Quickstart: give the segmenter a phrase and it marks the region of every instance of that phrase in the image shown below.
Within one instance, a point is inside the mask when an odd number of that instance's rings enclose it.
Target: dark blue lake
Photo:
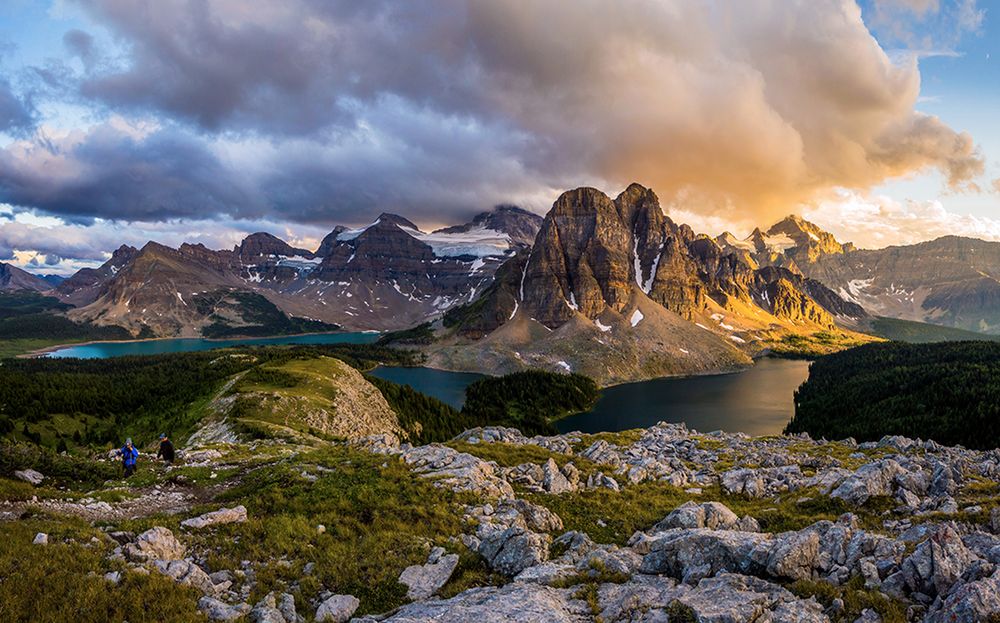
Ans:
[[[758,435],[780,434],[794,412],[793,393],[808,377],[808,361],[765,358],[758,361],[754,367],[739,373],[658,379],[605,388],[593,410],[568,417],[555,424],[561,432],[579,431],[587,433],[624,430],[650,426],[660,421],[684,422],[691,428],[704,432],[720,430]],[[476,374],[449,372],[424,368],[377,368],[374,375],[401,384],[408,384],[418,391],[438,398],[457,408],[463,404],[465,388],[481,376]]]

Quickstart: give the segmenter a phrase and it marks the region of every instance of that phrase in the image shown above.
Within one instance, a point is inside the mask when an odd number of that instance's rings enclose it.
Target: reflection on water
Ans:
[[[684,422],[690,428],[705,432],[720,430],[758,435],[780,434],[794,413],[793,393],[807,379],[809,362],[800,360],[762,359],[747,371],[732,374],[660,379],[611,387],[603,390],[601,399],[592,411],[568,417],[558,422],[557,427],[561,432],[578,431],[590,433],[648,427],[662,421],[675,423]]]
[[[479,374],[443,371],[429,368],[397,367],[380,367],[372,371],[371,375],[403,385],[409,385],[417,391],[436,398],[457,409],[461,409],[464,403],[466,387],[484,376]]]

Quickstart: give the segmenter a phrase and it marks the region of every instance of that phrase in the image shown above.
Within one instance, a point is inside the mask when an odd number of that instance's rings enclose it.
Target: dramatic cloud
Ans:
[[[185,133],[125,124],[118,118],[85,131],[57,132],[42,128],[33,138],[16,141],[0,153],[0,200],[15,205],[35,208],[79,222],[88,222],[97,217],[122,220],[151,220],[224,214],[239,207],[245,214],[262,214],[265,208],[240,182],[239,174],[225,167],[202,140]]]
[[[497,202],[514,201],[543,212],[561,189],[588,183],[613,191],[634,180],[652,186],[666,203],[706,218],[764,222],[830,197],[836,188],[865,190],[891,178],[937,169],[953,190],[973,190],[985,166],[972,138],[915,109],[921,85],[916,56],[894,60],[875,42],[856,3],[844,0],[705,2],[698,0],[631,0],[625,4],[594,0],[428,0],[419,2],[294,0],[254,4],[239,0],[70,0],[113,37],[110,41],[78,28],[62,37],[69,59],[38,69],[39,79],[104,120],[67,133],[44,128],[0,149],[0,201],[82,223],[201,219],[286,221],[312,225],[367,222],[382,210],[403,211],[423,223],[454,222]],[[967,0],[883,0],[878,7],[920,19],[947,14],[970,29],[979,10]]]
[[[842,193],[837,200],[824,203],[805,213],[805,218],[812,220],[838,237],[842,241],[851,241],[861,248],[879,248],[891,245],[911,244],[948,235],[955,235],[1000,241],[1000,220],[989,218],[955,214],[949,211],[938,201],[909,201],[901,202],[886,196],[867,196],[856,193]]]

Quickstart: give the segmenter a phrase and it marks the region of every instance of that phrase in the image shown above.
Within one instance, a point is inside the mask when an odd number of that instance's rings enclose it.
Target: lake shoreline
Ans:
[[[355,331],[310,332],[291,334],[285,334],[262,336],[252,336],[221,338],[193,337],[170,337],[140,338],[125,340],[92,340],[80,342],[57,344],[17,355],[14,358],[34,358],[43,357],[54,352],[67,349],[87,346],[128,344],[151,343],[175,340],[195,340],[209,342],[245,341],[271,339],[292,338],[326,335],[361,334],[380,334],[380,331]]]

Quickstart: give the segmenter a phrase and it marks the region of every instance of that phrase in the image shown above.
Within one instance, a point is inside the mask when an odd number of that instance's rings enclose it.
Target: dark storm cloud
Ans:
[[[63,136],[37,135],[30,140],[18,141],[0,153],[0,202],[32,208],[76,222],[85,223],[96,218],[131,220],[155,220],[226,213],[237,206],[247,215],[263,213],[263,205],[244,189],[238,174],[225,167],[201,139],[180,132],[159,129],[145,135],[142,130],[107,122],[87,132],[73,132]]]

